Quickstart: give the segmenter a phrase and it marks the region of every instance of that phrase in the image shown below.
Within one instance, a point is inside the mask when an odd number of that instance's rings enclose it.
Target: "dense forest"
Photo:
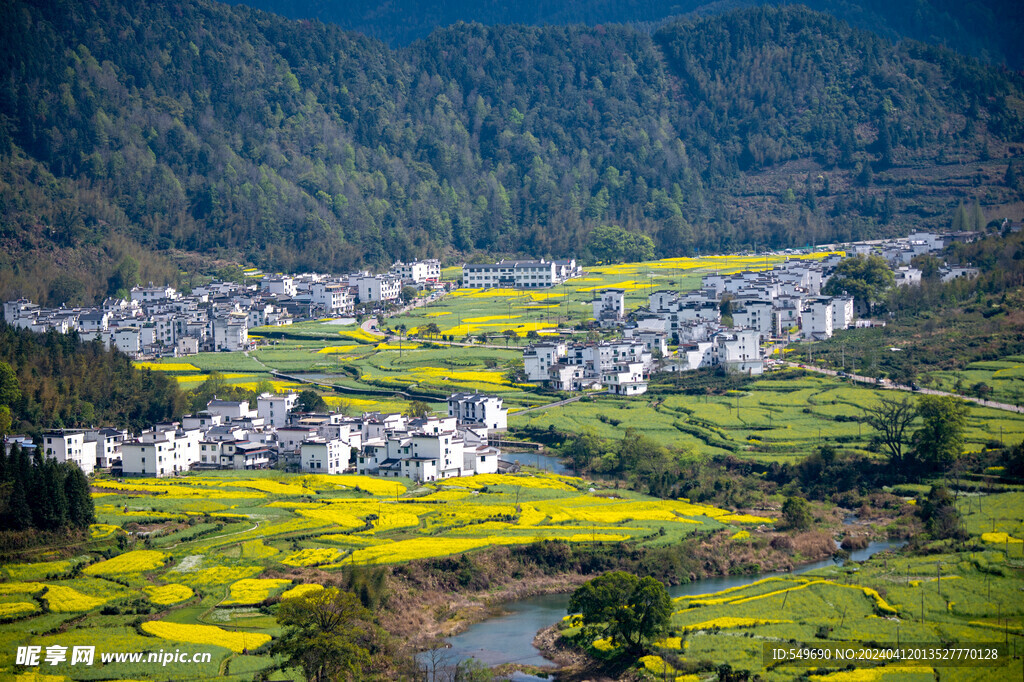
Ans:
[[[652,34],[629,26],[490,27],[459,23],[401,49],[315,21],[291,21],[248,8],[197,0],[171,4],[112,0],[50,2],[15,0],[0,8],[0,296],[26,295],[50,304],[83,302],[106,294],[128,262],[139,281],[177,282],[184,274],[231,260],[276,270],[338,270],[411,258],[519,254],[586,257],[591,231],[609,223],[653,237],[658,256],[885,236],[918,227],[947,227],[958,201],[975,199],[992,218],[1020,213],[1023,187],[1009,160],[1024,156],[1024,78],[937,47],[908,41],[897,44],[805,8],[755,8],[665,24]]]
[[[44,458],[39,452],[33,457],[18,445],[14,445],[9,456],[0,449],[0,531],[42,530],[46,531],[83,530],[96,521],[93,502],[87,477],[78,466],[71,462],[58,463],[54,458]]]
[[[132,367],[129,358],[118,351],[106,351],[100,342],[82,342],[75,333],[65,335],[52,331],[39,335],[0,323],[0,434],[26,432],[36,435],[44,428],[80,427],[111,425],[136,431],[181,415],[185,407],[185,399],[173,378]]]
[[[733,0],[726,2],[703,0],[524,0],[509,3],[498,0],[451,0],[441,3],[422,0],[404,0],[386,3],[334,2],[327,0],[231,0],[237,4],[243,4],[296,19],[316,19],[376,37],[394,46],[403,45],[425,37],[434,29],[463,21],[491,25],[596,24],[619,23],[642,27],[656,25],[667,18],[684,14],[707,15],[759,4],[791,4],[774,0]],[[891,39],[905,37],[936,44],[997,64],[1006,64],[1012,68],[1024,68],[1024,54],[1019,48],[1019,36],[1024,34],[1024,16],[1017,0],[916,0],[912,2],[893,2],[886,0],[804,0],[800,3]]]

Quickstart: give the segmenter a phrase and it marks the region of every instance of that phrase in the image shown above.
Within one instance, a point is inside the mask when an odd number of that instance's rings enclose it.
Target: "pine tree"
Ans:
[[[64,489],[68,507],[68,518],[71,525],[77,528],[87,528],[90,524],[95,522],[95,513],[93,501],[89,489],[89,485],[85,475],[78,467],[72,464],[64,464],[67,469],[64,480]]]

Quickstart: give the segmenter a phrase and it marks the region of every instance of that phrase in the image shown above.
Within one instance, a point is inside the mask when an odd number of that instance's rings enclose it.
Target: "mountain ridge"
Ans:
[[[662,256],[879,236],[946,223],[958,201],[976,199],[985,207],[1014,217],[1021,207],[1020,173],[1008,173],[1009,161],[1024,154],[1022,78],[941,49],[907,41],[896,45],[805,8],[758,8],[669,23],[652,36],[626,26],[500,27],[464,24],[437,30],[424,40],[396,51],[371,38],[314,22],[290,21],[255,10],[199,0],[177,4],[67,1],[60,4],[18,1],[1,8],[6,48],[0,48],[0,199],[4,208],[0,222],[0,293],[59,303],[95,299],[124,284],[125,261],[137,261],[139,280],[180,282],[183,274],[241,260],[270,270],[338,270],[411,258],[509,254],[584,257],[589,230],[609,222],[653,236]]]

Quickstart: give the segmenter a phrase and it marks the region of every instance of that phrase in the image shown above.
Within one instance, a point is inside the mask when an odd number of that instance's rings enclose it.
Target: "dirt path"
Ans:
[[[845,376],[857,382],[868,384],[880,389],[895,390],[914,392],[923,394],[953,397],[972,402],[982,406],[1018,413],[1024,413],[1024,408],[1012,405],[939,390],[921,387],[915,390],[912,386],[900,385],[887,380],[881,380],[871,377],[847,373]],[[831,376],[838,376],[838,371],[811,365],[792,362],[785,362],[788,366],[807,370]]]

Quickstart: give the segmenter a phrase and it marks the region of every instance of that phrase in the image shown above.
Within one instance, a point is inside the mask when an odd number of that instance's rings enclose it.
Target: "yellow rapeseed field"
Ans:
[[[34,612],[39,608],[35,603],[23,602],[11,602],[9,603],[0,603],[0,619],[4,619],[13,618]]]
[[[208,644],[223,647],[238,653],[256,649],[271,640],[271,636],[261,633],[232,632],[215,626],[173,623],[164,621],[148,621],[141,625],[142,630],[157,637],[172,640],[197,644]]]
[[[311,593],[320,591],[324,589],[323,585],[313,584],[301,584],[282,593],[281,600],[301,597]]]
[[[223,605],[248,605],[260,603],[266,599],[275,591],[287,585],[291,584],[291,580],[283,579],[242,579],[232,584],[229,589],[229,598],[222,602]]]
[[[194,593],[190,588],[184,585],[172,583],[160,586],[148,586],[144,588],[151,602],[158,605],[169,605],[176,604],[191,598]]]
[[[99,597],[86,595],[71,587],[60,585],[50,585],[44,595],[50,610],[56,612],[80,612],[89,611],[102,605],[109,600]]]
[[[167,555],[155,550],[139,550],[126,553],[105,561],[94,564],[84,569],[83,573],[90,576],[107,575],[117,575],[131,573],[136,573],[153,570],[162,567]]]
[[[337,559],[339,551],[334,548],[311,548],[301,550],[290,555],[281,561],[282,564],[293,566],[314,566],[329,563]]]

